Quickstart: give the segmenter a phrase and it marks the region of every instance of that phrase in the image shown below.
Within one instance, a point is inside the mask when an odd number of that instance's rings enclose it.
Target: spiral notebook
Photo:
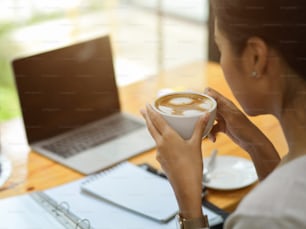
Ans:
[[[103,200],[122,208],[160,222],[167,222],[177,214],[178,210],[178,206],[172,189],[168,181],[144,170],[143,169],[128,162],[124,162],[110,169],[96,175],[89,177],[81,186],[82,190]]]

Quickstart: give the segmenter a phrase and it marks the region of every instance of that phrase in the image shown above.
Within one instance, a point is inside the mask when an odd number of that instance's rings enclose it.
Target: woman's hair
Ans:
[[[306,0],[210,0],[216,17],[219,30],[224,34],[231,43],[236,54],[239,56],[244,49],[247,41],[250,37],[256,36],[262,39],[271,47],[278,51],[289,65],[293,69],[306,80]]]

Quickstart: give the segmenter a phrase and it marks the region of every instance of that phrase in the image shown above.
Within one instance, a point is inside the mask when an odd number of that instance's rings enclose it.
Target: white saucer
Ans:
[[[2,156],[0,155],[1,172],[0,175],[0,188],[5,183],[10,176],[12,171],[12,168],[11,163],[7,158],[2,155]]]
[[[221,190],[230,190],[239,189],[250,185],[254,183],[258,179],[256,171],[253,162],[249,160],[240,157],[230,156],[217,156],[214,169],[210,172],[210,180],[206,183],[203,184],[209,188]],[[209,158],[204,158],[204,166],[208,163]]]

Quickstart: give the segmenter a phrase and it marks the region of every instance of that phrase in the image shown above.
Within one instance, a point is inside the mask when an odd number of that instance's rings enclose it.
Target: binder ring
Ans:
[[[76,225],[75,229],[79,229],[78,228],[82,229],[84,228],[80,226],[82,225],[80,224],[85,223],[87,224],[87,229],[90,229],[91,228],[90,221],[87,219],[79,219]]]
[[[65,201],[62,202],[58,204],[57,205],[54,210],[57,212],[59,211],[57,210],[66,210],[64,211],[69,212],[70,208],[70,205]]]

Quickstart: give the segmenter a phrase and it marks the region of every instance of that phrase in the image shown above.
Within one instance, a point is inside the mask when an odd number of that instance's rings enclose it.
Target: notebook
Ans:
[[[121,111],[118,89],[116,84],[110,40],[109,36],[104,36],[42,53],[13,60],[12,65],[24,122],[26,134],[29,144],[33,150],[84,174],[90,174],[106,168],[135,155],[153,148],[155,144],[142,120]]]
[[[174,217],[178,213],[178,208],[174,193],[167,179],[162,178],[128,162],[124,162],[110,169],[96,175],[89,177],[86,181],[81,183],[81,189],[85,192],[100,199],[101,201],[106,202],[123,209],[145,217],[162,223],[166,223]],[[205,212],[208,216],[210,223],[214,225],[223,221],[222,217],[213,212],[208,209],[204,209]]]

